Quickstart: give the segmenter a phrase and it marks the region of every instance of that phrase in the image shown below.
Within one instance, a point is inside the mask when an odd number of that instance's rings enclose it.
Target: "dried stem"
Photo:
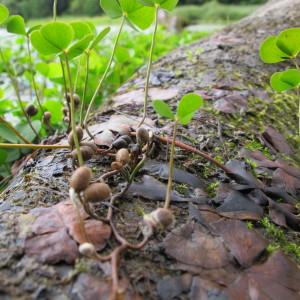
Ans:
[[[182,149],[199,155],[208,161],[212,163],[222,170],[226,173],[228,174],[232,172],[224,165],[216,160],[207,153],[197,149],[184,143],[177,140],[176,139],[174,145]],[[172,139],[171,139],[168,137],[156,136],[157,139],[161,142],[165,144],[169,144],[172,143]]]

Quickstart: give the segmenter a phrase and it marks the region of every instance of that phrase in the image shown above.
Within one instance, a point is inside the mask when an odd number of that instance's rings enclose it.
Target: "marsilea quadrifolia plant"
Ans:
[[[98,33],[92,23],[79,21],[73,22],[62,22],[57,20],[56,15],[57,0],[53,1],[53,21],[27,29],[24,20],[21,16],[9,16],[9,11],[4,5],[0,4],[0,25],[6,26],[8,32],[26,38],[29,69],[29,78],[34,91],[35,99],[29,106],[23,107],[22,95],[14,67],[10,64],[8,56],[0,49],[0,54],[5,71],[12,83],[19,105],[32,131],[33,137],[29,140],[26,136],[11,125],[4,117],[0,117],[0,122],[17,137],[17,142],[13,144],[0,144],[0,148],[18,148],[45,149],[68,148],[72,150],[73,165],[75,169],[70,180],[69,196],[77,213],[81,233],[85,240],[79,245],[79,252],[83,255],[101,261],[110,261],[112,265],[112,287],[110,299],[118,299],[125,292],[120,289],[118,270],[120,255],[127,249],[140,250],[158,230],[163,230],[173,223],[174,218],[170,206],[174,164],[175,146],[179,145],[182,149],[201,155],[226,171],[226,168],[205,153],[183,143],[175,143],[178,124],[188,125],[195,113],[203,104],[202,98],[195,94],[189,94],[183,97],[178,105],[176,114],[172,113],[171,108],[164,102],[157,100],[152,103],[156,112],[174,123],[173,139],[155,135],[152,131],[141,126],[145,121],[148,102],[148,93],[155,38],[157,30],[159,9],[171,11],[176,5],[179,0],[101,0],[100,4],[106,14],[112,18],[121,20],[109,61],[85,112],[84,102],[89,88],[89,59],[96,47],[110,31],[109,26]],[[108,75],[113,64],[121,33],[126,22],[132,27],[139,30],[147,29],[155,20],[146,78],[144,111],[141,122],[134,133],[129,127],[123,133],[118,136],[109,149],[100,148],[94,142],[93,137],[88,130],[88,119],[95,100]],[[141,230],[143,234],[143,239],[134,244],[126,240],[117,229],[113,218],[116,201],[127,191],[145,162],[152,154],[158,142],[171,143],[169,178],[166,195],[165,205],[144,216],[141,222]],[[64,88],[62,94],[65,104],[63,109],[64,119],[69,123],[68,134],[68,145],[32,144],[37,138],[42,123],[46,124],[50,134],[52,113],[44,109],[41,88],[37,83],[35,75],[36,68],[46,75],[52,73],[61,75]],[[110,225],[113,236],[119,244],[107,255],[103,255],[97,252],[86,233],[84,221],[81,214],[82,208],[91,218],[99,220]],[[92,170],[84,164],[95,154],[112,157],[111,168],[99,178],[94,178]],[[75,93],[78,75],[82,70],[78,67],[85,61],[83,97],[80,97]],[[116,178],[125,182],[121,190],[116,192],[107,182]],[[94,209],[94,205],[103,201],[108,208],[106,216],[102,216]],[[84,129],[92,138],[92,142],[83,142]],[[36,57],[46,62],[40,65],[34,61]]]
[[[299,95],[300,79],[300,71],[298,62],[300,49],[300,28],[291,28],[284,30],[275,36],[270,36],[266,38],[263,42],[260,47],[260,56],[263,62],[269,64],[273,64],[285,61],[289,61],[293,64],[294,68],[289,68],[283,71],[274,73],[271,77],[270,83],[273,89],[278,92],[285,92],[289,90],[296,90],[299,100],[299,111],[298,115],[299,121],[299,136],[300,134],[300,99]]]

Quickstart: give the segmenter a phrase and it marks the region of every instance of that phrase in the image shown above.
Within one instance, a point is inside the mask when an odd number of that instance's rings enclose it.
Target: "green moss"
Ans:
[[[271,241],[271,242],[268,246],[267,250],[270,252],[280,249],[287,254],[291,255],[297,262],[300,262],[300,247],[299,243],[295,242],[295,241],[288,237],[287,232],[286,234],[284,230],[270,222],[270,220],[266,217],[264,217],[261,221],[260,223],[262,226],[264,230],[266,235]]]

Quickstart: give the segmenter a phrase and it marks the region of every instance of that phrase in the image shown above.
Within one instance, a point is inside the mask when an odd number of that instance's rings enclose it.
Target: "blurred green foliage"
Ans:
[[[24,19],[35,18],[39,18],[49,16],[52,14],[52,8],[53,0],[2,0],[1,3],[7,6],[10,10],[12,14],[20,14],[26,18]],[[84,1],[80,0],[58,0],[58,14],[71,14],[93,16],[98,15],[102,12],[99,6],[99,0],[88,0]],[[252,4],[260,4],[266,2],[266,0],[200,0],[180,0],[180,4],[185,4],[192,5],[190,4],[199,5],[204,4],[208,2],[217,2],[227,4],[241,4],[245,5]]]

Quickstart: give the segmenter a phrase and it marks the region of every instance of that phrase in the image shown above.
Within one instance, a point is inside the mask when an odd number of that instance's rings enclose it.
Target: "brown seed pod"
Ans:
[[[164,229],[171,225],[174,221],[174,217],[172,212],[168,209],[162,208],[158,208],[149,214],[145,215],[144,214],[142,228],[143,233],[145,236],[149,236],[153,234],[153,232],[159,230]]]
[[[144,129],[146,128],[141,127],[137,129],[136,133],[136,137],[137,143],[141,146],[142,146],[146,145],[149,141],[149,134],[148,130]]]
[[[38,112],[37,108],[33,105],[32,104],[28,106],[27,105],[26,112],[29,117],[31,117],[35,116]]]
[[[130,135],[130,130],[131,132],[130,126],[126,124],[121,124],[119,127],[119,128],[118,132],[122,135]]]
[[[83,131],[82,127],[78,126],[76,127],[76,131],[79,143],[82,140],[83,136]],[[74,142],[73,131],[71,131],[68,136],[68,142],[71,147],[74,147]]]
[[[69,111],[68,107],[64,107],[62,110],[62,111],[64,115],[64,116],[68,116],[69,112]]]
[[[65,123],[69,124],[70,120],[69,117],[66,117],[63,119]]]
[[[75,171],[72,175],[70,181],[70,185],[76,192],[80,192],[84,190],[88,187],[90,179],[91,179],[92,173],[90,168],[83,166],[84,167],[80,167],[77,169]]]
[[[107,184],[103,183],[93,183],[95,184],[91,184],[86,190],[85,189],[84,196],[87,202],[93,202],[91,203],[99,202],[103,201],[109,198],[111,194],[111,190],[109,186]]]
[[[50,122],[50,118],[51,120],[52,114],[51,113],[47,111],[47,112],[44,113],[43,118],[43,122],[48,125]]]
[[[85,256],[89,257],[96,253],[96,250],[93,244],[89,243],[83,243],[82,245],[81,243],[78,249],[81,254]]]
[[[95,143],[91,142],[82,142],[81,141],[80,146],[85,146],[90,147],[93,151],[95,153],[97,152],[98,148]]]
[[[165,228],[171,225],[174,221],[174,216],[171,210],[164,208],[157,208],[157,209],[150,213],[150,215],[158,226],[164,228]]]
[[[94,154],[94,153],[93,149],[88,146],[81,146],[80,149],[81,154],[84,161],[86,161],[90,159],[91,159]],[[74,149],[71,154],[73,159],[77,161],[78,155],[77,149]]]
[[[123,165],[129,162],[130,160],[130,155],[128,150],[124,148],[123,148],[119,150],[118,151],[116,154],[116,159],[115,157],[116,162],[119,162],[123,164]]]
[[[116,162],[112,162],[111,164],[111,168],[112,170],[116,170],[120,171],[122,169],[123,165],[122,163],[118,162],[114,161]]]
[[[74,94],[73,93],[73,98],[75,107],[77,108],[79,105],[81,100],[79,96],[80,95]],[[67,96],[67,98],[66,99],[69,104],[71,101],[71,95],[68,91]]]

